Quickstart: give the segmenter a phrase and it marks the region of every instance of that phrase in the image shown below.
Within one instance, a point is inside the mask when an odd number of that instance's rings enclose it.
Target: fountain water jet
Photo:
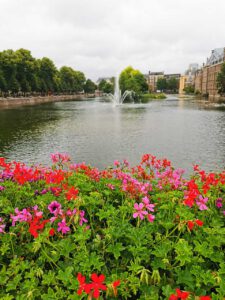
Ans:
[[[132,91],[127,90],[122,94],[120,89],[119,86],[119,76],[116,76],[115,79],[115,85],[114,94],[108,94],[108,95],[112,101],[115,106],[117,105],[121,105],[124,101],[126,98],[126,97],[130,96],[133,100],[133,96],[134,92]]]

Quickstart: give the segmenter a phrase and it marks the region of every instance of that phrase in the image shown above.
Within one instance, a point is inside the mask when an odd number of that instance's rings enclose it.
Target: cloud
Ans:
[[[25,48],[30,49],[35,57],[49,56],[58,66],[67,65],[84,72],[89,77],[95,79],[99,77],[112,75],[128,65],[132,65],[145,73],[150,69],[155,71],[162,70],[169,72],[183,72],[190,62],[202,63],[210,53],[213,48],[225,46],[224,36],[225,24],[224,14],[225,8],[225,0],[169,0],[138,0],[32,0],[0,0],[1,7],[0,14],[0,50],[12,48],[12,49]]]

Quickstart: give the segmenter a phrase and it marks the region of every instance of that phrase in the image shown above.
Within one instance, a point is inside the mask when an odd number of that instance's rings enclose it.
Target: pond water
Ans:
[[[6,157],[10,160],[17,160],[29,163],[39,163],[50,164],[50,153],[59,152],[68,152],[75,163],[84,161],[102,169],[112,164],[115,159],[121,160],[126,158],[133,165],[139,162],[143,153],[152,153],[160,158],[166,157],[173,162],[176,167],[181,167],[190,172],[192,165],[196,163],[207,170],[219,170],[225,168],[225,107],[219,105],[212,107],[205,106],[201,101],[197,102],[191,99],[179,99],[170,95],[169,99],[152,101],[145,104],[126,104],[114,107],[111,103],[99,98],[94,100],[70,101],[0,110],[0,156]]]

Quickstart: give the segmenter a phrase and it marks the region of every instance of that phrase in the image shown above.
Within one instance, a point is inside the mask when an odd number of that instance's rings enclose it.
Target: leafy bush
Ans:
[[[52,155],[53,163],[51,168],[40,166],[29,167],[19,162],[6,163],[4,159],[0,157],[0,266],[0,298],[4,300],[17,299],[92,299],[153,299],[222,299],[225,295],[225,229],[224,225],[225,203],[225,172],[208,174],[195,165],[193,176],[188,180],[183,178],[183,170],[173,168],[167,159],[159,160],[148,154],[143,156],[140,165],[130,169],[127,161],[122,162],[114,161],[115,167],[101,171],[85,164],[72,164],[68,156],[61,154]]]

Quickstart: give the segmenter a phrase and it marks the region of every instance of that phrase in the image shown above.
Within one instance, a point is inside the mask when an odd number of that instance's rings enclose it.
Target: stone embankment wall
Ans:
[[[54,102],[64,101],[71,100],[81,100],[87,98],[93,98],[96,96],[93,94],[83,94],[81,95],[61,95],[41,96],[33,97],[9,98],[0,98],[0,108],[14,107],[26,105],[33,105],[45,103]]]

